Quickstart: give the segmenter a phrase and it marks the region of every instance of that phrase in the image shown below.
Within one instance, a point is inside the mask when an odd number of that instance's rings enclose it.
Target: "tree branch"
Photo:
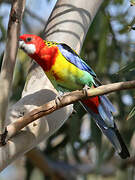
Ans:
[[[52,39],[53,41],[67,44],[71,47],[76,50],[77,53],[80,53],[84,40],[90,25],[92,23],[93,19],[95,16],[97,11],[101,4],[102,4],[103,0],[86,1],[86,0],[82,2],[82,0],[73,1],[71,0],[64,0],[60,1],[56,4],[55,9],[51,15],[47,24],[46,23],[45,32],[45,38],[48,40]],[[64,38],[67,37],[69,38]]]
[[[6,111],[7,110],[9,95],[10,97],[12,82],[14,69],[18,47],[18,42],[20,30],[21,23],[23,11],[24,11],[25,4],[25,0],[14,0],[12,4],[12,8],[11,9],[9,22],[8,26],[7,37],[6,47],[3,60],[0,77],[0,89],[1,93],[0,98],[0,134],[2,134],[4,132]]]
[[[129,81],[125,82],[122,82],[105,85],[99,86],[99,87],[87,90],[87,93],[84,93],[84,90],[80,90],[74,91],[63,96],[61,98],[59,101],[59,103],[56,103],[56,100],[53,100],[33,110],[27,114],[22,117],[21,117],[11,124],[7,126],[8,134],[8,139],[15,135],[18,131],[25,127],[30,123],[38,119],[55,111],[61,108],[74,103],[80,100],[85,99],[89,97],[92,97],[110,93],[113,92],[114,92],[127,89],[135,88],[135,81]]]

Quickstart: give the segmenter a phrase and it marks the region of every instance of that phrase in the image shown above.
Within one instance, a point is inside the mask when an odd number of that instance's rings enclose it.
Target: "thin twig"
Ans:
[[[61,97],[61,99],[58,104],[57,102],[56,104],[56,100],[53,100],[33,110],[27,114],[17,120],[11,124],[7,126],[8,134],[8,139],[15,135],[17,132],[26,126],[30,123],[34,121],[59,109],[70,104],[72,104],[79,100],[89,98],[87,97],[92,97],[110,93],[113,92],[114,92],[127,89],[135,88],[135,81],[129,81],[125,82],[122,82],[105,85],[100,86],[96,88],[87,90],[87,94],[83,92],[85,91],[80,90],[74,91]]]
[[[0,79],[0,92],[1,90],[0,99],[0,134],[2,134],[4,133],[6,110],[7,112],[8,101],[11,91],[12,82],[14,69],[18,47],[18,42],[20,30],[21,22],[25,4],[25,0],[14,0],[12,4],[11,13],[10,11],[10,16],[7,33],[7,38],[6,47],[4,55],[3,62],[1,70]]]

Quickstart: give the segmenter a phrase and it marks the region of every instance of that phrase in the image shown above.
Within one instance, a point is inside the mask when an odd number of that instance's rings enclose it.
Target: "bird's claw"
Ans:
[[[87,90],[91,88],[87,85],[86,84],[82,90],[85,96],[88,97],[88,95]]]
[[[59,96],[56,96],[55,100],[56,106],[59,106],[60,104],[61,99],[61,95],[57,95]]]
[[[67,93],[61,93],[61,92],[56,96],[55,100],[56,106],[60,106],[61,101],[62,97],[66,95],[66,94],[70,94],[66,92]]]
[[[59,106],[62,98],[64,95],[64,93],[60,92],[59,93],[56,97],[55,100],[56,105]]]

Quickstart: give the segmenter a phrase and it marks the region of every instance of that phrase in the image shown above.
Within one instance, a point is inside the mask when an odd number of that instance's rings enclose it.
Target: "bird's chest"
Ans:
[[[50,80],[57,81],[55,82],[60,83],[64,82],[67,83],[67,81],[71,81],[71,73],[72,75],[71,69],[65,61],[64,63],[65,59],[64,61],[63,57],[57,57],[57,58],[54,65],[53,65],[49,71],[46,71],[46,74]],[[69,74],[70,71],[70,76]],[[59,59],[60,58],[62,59]]]
[[[73,90],[80,89],[84,86],[82,82],[83,74],[83,72],[77,68],[72,64],[65,59],[60,53],[59,55],[56,59],[55,63],[51,68],[50,70],[46,72],[46,74],[51,81],[54,86],[56,87],[56,84],[58,87],[58,85],[63,87],[67,89]]]

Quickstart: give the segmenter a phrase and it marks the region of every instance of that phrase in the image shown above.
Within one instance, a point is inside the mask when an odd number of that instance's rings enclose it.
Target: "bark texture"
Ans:
[[[59,0],[56,5],[45,30],[43,34],[46,38],[50,40],[59,42],[63,42],[69,45],[73,48],[79,53],[82,45],[88,29],[99,7],[103,1],[99,0],[90,1],[84,0],[79,0],[75,1],[69,0]],[[40,142],[45,139],[56,131],[68,118],[72,112],[72,104],[59,110],[45,117],[39,119],[33,123],[29,125],[23,130],[14,137],[8,141],[7,145],[0,148],[0,171],[16,159],[34,147]],[[55,98],[57,94],[56,90],[53,87],[49,81],[40,67],[36,65],[32,65],[32,66],[28,75],[24,90],[23,89],[22,98],[18,102],[9,109],[7,116],[7,122],[13,122],[19,117],[39,106]]]

